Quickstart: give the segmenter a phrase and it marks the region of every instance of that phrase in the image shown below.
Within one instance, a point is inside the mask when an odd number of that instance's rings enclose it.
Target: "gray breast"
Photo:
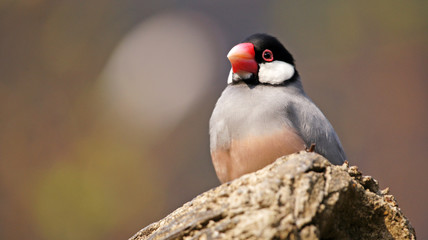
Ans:
[[[237,84],[235,85],[228,85],[217,102],[210,121],[211,149],[230,144],[230,139],[241,139],[251,134],[256,135],[266,134],[284,127],[284,125],[292,125],[285,116],[287,105],[290,101],[288,95],[284,93],[284,88],[261,85],[251,88],[244,84]]]
[[[300,82],[298,81],[287,86],[280,86],[258,85],[252,88],[244,84],[228,85],[217,102],[210,120],[210,147],[212,151],[219,148],[227,148],[230,144],[231,139],[240,139],[250,135],[264,135],[283,128],[286,126],[294,128],[298,134],[309,147],[314,142],[316,145],[315,151],[321,154],[330,160],[333,164],[341,164],[346,158],[339,140],[331,125],[322,113],[305,94],[302,89]]]

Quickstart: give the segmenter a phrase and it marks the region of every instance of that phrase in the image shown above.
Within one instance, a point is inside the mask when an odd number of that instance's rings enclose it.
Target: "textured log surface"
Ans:
[[[270,165],[254,173],[245,175],[240,178],[203,193],[173,212],[163,219],[144,228],[134,235],[130,240],[157,239],[415,239],[415,232],[407,219],[401,212],[393,196],[388,194],[388,190],[380,191],[376,180],[368,176],[363,176],[356,167],[349,167],[346,163],[341,166],[333,166],[319,154],[304,152],[305,151],[280,158]]]

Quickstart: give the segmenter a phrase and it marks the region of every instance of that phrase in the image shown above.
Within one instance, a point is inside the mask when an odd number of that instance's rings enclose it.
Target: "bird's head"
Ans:
[[[276,38],[266,34],[254,34],[232,48],[229,52],[227,56],[232,66],[228,79],[228,84],[243,82],[250,84],[260,84],[281,85],[288,81],[297,77],[297,72],[294,65],[294,60],[292,56]]]

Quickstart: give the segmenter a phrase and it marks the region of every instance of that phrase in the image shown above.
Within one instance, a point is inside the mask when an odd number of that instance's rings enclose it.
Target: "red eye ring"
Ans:
[[[271,50],[267,49],[263,51],[262,56],[262,57],[265,61],[270,62],[274,60],[273,54]]]

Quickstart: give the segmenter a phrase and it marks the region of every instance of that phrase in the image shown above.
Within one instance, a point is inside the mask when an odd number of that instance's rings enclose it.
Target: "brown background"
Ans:
[[[254,32],[267,32],[277,36],[294,55],[307,92],[329,118],[341,139],[351,164],[358,165],[363,172],[378,179],[382,187],[389,187],[413,225],[420,239],[428,239],[427,169],[428,161],[428,52],[428,5],[426,1],[364,1],[349,3],[334,1],[319,3],[286,3],[275,1],[141,1],[131,0],[117,1],[1,0],[0,5],[0,239],[125,239],[147,224],[157,220],[198,194],[219,184],[210,161],[208,137],[208,120],[215,102],[225,85],[230,66],[225,57],[230,47]]]

